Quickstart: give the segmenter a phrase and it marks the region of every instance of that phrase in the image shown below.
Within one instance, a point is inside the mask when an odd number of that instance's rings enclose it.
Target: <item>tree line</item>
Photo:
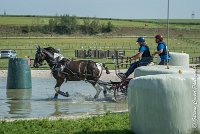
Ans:
[[[95,35],[95,34],[104,33],[108,33],[112,31],[114,27],[114,25],[109,20],[107,23],[103,23],[98,20],[100,19],[94,18],[90,18],[88,17],[83,19],[83,23],[80,23],[79,18],[75,16],[63,15],[63,16],[52,18],[50,18],[48,24],[46,25],[42,25],[39,23],[32,24],[31,26],[21,26],[21,29],[22,33],[36,32],[40,32],[46,34],[54,34],[52,33],[61,34],[72,34],[79,31],[84,34]]]

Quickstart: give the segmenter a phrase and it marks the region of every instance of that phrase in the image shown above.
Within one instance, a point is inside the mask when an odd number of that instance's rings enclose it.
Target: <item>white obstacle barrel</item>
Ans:
[[[170,56],[169,65],[174,66],[182,66],[189,67],[189,54],[183,53],[171,52],[169,53],[171,57]],[[157,65],[160,61],[160,59],[158,56]]]
[[[189,54],[183,53],[170,52],[171,59],[169,61],[169,65],[176,66],[182,66],[189,67],[189,64],[190,60],[189,62],[190,57],[189,59]]]
[[[194,126],[200,123],[200,115],[199,117],[200,109],[200,92],[197,90],[200,89],[200,75],[197,79],[196,86],[195,85],[195,75],[183,74],[161,74],[159,75],[152,75],[137,77],[130,81],[128,89],[128,105],[130,114],[131,126],[131,130],[138,134],[175,134],[179,133],[184,134],[188,134],[192,131]],[[198,128],[200,129],[199,125]]]
[[[135,69],[134,76],[135,77],[137,77],[149,75],[164,74],[194,74],[195,72],[195,70],[191,68],[183,66],[166,66],[157,65],[153,66],[143,66]]]

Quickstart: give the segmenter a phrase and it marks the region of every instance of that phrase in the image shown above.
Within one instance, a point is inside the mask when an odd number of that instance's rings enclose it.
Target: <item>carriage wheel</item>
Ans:
[[[123,89],[119,87],[120,88],[115,89],[114,92],[114,98],[116,102],[122,102],[126,100],[127,98],[127,93],[124,91],[127,89]],[[125,93],[124,94],[124,92],[125,92]]]

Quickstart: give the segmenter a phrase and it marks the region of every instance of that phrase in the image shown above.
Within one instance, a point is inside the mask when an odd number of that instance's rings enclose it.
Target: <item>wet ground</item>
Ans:
[[[93,101],[93,96],[95,95],[96,91],[90,84],[83,81],[77,82],[67,82],[62,85],[61,90],[65,92],[68,91],[71,96],[67,98],[60,95],[57,100],[53,99],[54,94],[55,92],[53,87],[55,86],[55,80],[48,72],[48,75],[43,75],[43,72],[32,75],[32,89],[6,89],[7,77],[5,71],[4,74],[1,73],[0,78],[0,119],[15,118],[28,118],[55,117],[75,116],[80,115],[101,114],[107,112],[123,111],[127,111],[127,101],[125,101],[118,103],[112,101],[112,96],[108,97],[109,98],[104,98],[103,94],[101,93],[97,101]]]

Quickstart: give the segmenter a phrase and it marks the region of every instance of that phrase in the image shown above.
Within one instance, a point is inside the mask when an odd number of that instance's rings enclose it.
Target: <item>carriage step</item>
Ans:
[[[111,81],[110,79],[110,83],[113,84],[118,84],[122,82],[120,81]]]

